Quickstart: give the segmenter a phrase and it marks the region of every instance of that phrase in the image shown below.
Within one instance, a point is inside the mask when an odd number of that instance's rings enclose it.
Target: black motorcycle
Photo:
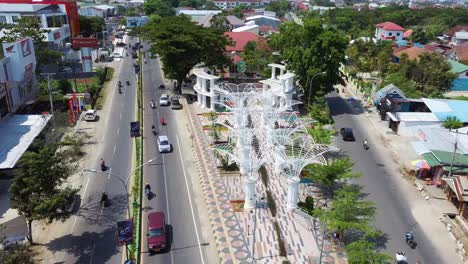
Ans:
[[[130,81],[128,79],[126,82],[127,85],[130,85]]]

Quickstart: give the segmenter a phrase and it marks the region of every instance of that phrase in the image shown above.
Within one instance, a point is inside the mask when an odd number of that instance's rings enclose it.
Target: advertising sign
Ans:
[[[61,34],[60,35],[60,31],[55,32],[53,33],[54,37],[54,41],[55,40],[59,39]]]
[[[137,120],[137,122],[131,122],[130,125],[130,136],[133,137],[139,137],[140,135],[140,124]]]
[[[131,243],[133,239],[133,221],[131,219],[123,221],[117,222],[118,235],[117,239],[117,243],[120,247],[121,246],[125,244]]]
[[[72,44],[73,48],[81,48],[85,47],[90,48],[97,48],[98,46],[98,40],[95,38],[73,38],[72,40]]]
[[[31,48],[29,38],[25,39],[21,41],[21,45],[23,56],[24,57],[26,57],[31,54]]]

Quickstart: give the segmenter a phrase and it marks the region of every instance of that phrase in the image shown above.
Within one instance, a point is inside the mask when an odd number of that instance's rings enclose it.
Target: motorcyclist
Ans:
[[[100,162],[100,166],[102,171],[105,171],[106,167],[105,162],[101,157]]]
[[[363,146],[366,150],[368,147],[368,143],[367,139],[364,139],[363,142]]]
[[[108,195],[104,192],[102,192],[101,199],[101,205],[102,203],[105,207],[108,200]]]
[[[160,117],[160,123],[161,125],[165,125],[165,121],[164,117]]]
[[[150,195],[151,193],[151,187],[149,183],[146,183],[145,186],[144,190],[145,188],[145,193],[146,195]]]
[[[121,81],[118,81],[118,86],[121,87],[122,86]]]
[[[130,85],[130,83],[128,79],[126,81],[127,86],[128,85]]]
[[[150,107],[153,108],[155,107],[155,105],[152,99],[150,102]]]
[[[406,241],[407,243],[414,240],[414,233],[411,231],[407,232],[405,235]]]

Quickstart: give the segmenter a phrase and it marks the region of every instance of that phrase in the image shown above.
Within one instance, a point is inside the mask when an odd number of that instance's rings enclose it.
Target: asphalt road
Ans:
[[[121,62],[120,72],[115,72],[113,77],[119,79],[124,86],[123,93],[119,94],[116,88],[112,86],[108,95],[112,97],[107,113],[100,116],[98,121],[105,134],[92,155],[96,156],[96,160],[89,163],[85,169],[98,169],[99,172],[85,172],[87,179],[81,189],[81,205],[79,211],[72,217],[71,234],[52,241],[49,246],[67,252],[63,260],[53,260],[57,263],[94,263],[122,263],[122,248],[117,246],[116,239],[117,222],[126,219],[127,212],[126,193],[124,186],[116,176],[125,181],[132,169],[131,163],[133,142],[129,134],[129,122],[135,121],[136,91],[137,80],[132,66],[134,62],[130,57],[124,57]],[[100,203],[101,195],[103,191],[107,192],[111,203],[109,207],[103,208]],[[105,160],[111,174],[99,171],[99,157]],[[131,86],[124,85],[126,79],[130,80]]]
[[[144,160],[149,160],[156,157],[157,159],[152,165],[144,167],[144,183],[149,183],[155,196],[149,200],[145,197],[143,203],[141,257],[142,263],[161,263],[168,264],[189,263],[194,264],[217,263],[215,245],[212,241],[210,226],[197,180],[197,173],[192,160],[191,142],[184,110],[172,110],[170,106],[159,106],[159,98],[162,93],[172,94],[169,88],[163,89],[157,88],[162,82],[160,66],[157,60],[149,60],[143,67],[144,111]],[[165,213],[168,237],[170,248],[158,254],[150,254],[147,249],[147,216],[149,212],[161,211]],[[159,154],[157,144],[157,136],[152,135],[151,125],[155,125],[159,135],[167,135],[174,150],[170,153]],[[160,126],[159,119],[162,115],[167,122],[166,126]],[[150,108],[150,100],[155,101],[157,109]]]
[[[339,135],[336,139],[336,145],[346,154],[350,156],[355,163],[354,170],[363,173],[361,177],[351,181],[363,187],[363,191],[368,194],[367,199],[376,203],[377,207],[377,213],[375,226],[384,233],[383,237],[375,242],[382,247],[384,251],[394,258],[396,251],[404,251],[410,263],[415,263],[419,260],[422,263],[446,263],[439,254],[435,247],[434,243],[437,243],[437,238],[430,238],[418,227],[417,222],[411,213],[411,209],[403,191],[397,180],[395,173],[392,173],[392,169],[388,168],[386,160],[390,160],[393,157],[385,157],[382,151],[383,146],[377,146],[378,142],[372,140],[372,129],[370,124],[366,123],[366,118],[355,108],[351,108],[349,104],[343,99],[334,94],[328,98],[332,116],[338,129],[344,127],[352,127],[357,142],[344,142]],[[415,232],[415,240],[417,243],[416,249],[412,249],[406,244],[404,234],[411,229]],[[364,150],[362,144],[363,139],[368,139],[370,150]]]

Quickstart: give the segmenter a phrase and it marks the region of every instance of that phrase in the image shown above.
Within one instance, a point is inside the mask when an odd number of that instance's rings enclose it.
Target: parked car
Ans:
[[[162,135],[158,137],[158,149],[160,153],[164,153],[171,152],[171,148],[172,148],[167,136],[163,135]]]
[[[353,130],[351,128],[347,128],[345,127],[340,129],[340,133],[344,141],[355,141],[355,136],[354,138]]]
[[[84,119],[87,121],[95,121],[97,117],[97,111],[92,109],[91,110],[87,110],[84,115]]]
[[[182,106],[177,96],[173,96],[171,100],[172,109],[182,109]]]
[[[161,251],[165,249],[167,245],[167,240],[165,222],[165,216],[163,212],[153,212],[148,215],[148,223],[147,221],[148,230],[147,237],[148,251],[153,252],[157,252]]]
[[[164,94],[161,95],[159,102],[161,106],[169,106],[170,102],[169,104],[169,97],[168,95],[164,93]]]
[[[64,73],[70,73],[74,70],[70,67],[66,67],[64,66],[59,68],[59,72]]]

